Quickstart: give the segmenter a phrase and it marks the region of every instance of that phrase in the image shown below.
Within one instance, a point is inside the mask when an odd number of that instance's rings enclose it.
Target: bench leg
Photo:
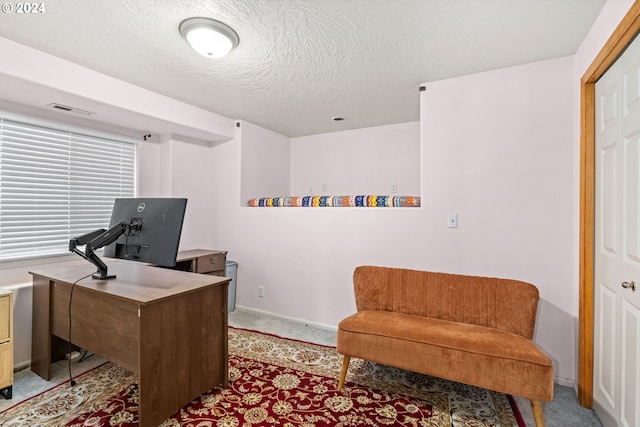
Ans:
[[[350,356],[344,354],[343,359],[343,363],[341,371],[338,385],[338,389],[342,389],[344,385],[345,380],[349,365],[350,360]]]
[[[531,400],[531,405],[535,422],[536,426],[537,427],[544,427],[545,425],[543,413],[542,403],[539,401]]]

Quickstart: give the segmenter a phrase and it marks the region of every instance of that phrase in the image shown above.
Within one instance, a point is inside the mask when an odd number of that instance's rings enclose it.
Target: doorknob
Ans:
[[[636,285],[634,281],[628,282],[624,281],[626,282],[622,282],[621,286],[626,289],[630,288],[632,291],[636,291],[635,290]]]

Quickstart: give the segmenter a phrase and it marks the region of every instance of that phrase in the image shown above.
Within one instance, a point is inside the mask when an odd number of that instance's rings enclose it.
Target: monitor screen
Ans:
[[[115,200],[110,223],[110,228],[120,223],[125,223],[130,225],[127,231],[114,242],[105,247],[104,256],[150,263],[161,266],[168,267],[175,266],[186,207],[187,199],[181,198],[119,198]]]

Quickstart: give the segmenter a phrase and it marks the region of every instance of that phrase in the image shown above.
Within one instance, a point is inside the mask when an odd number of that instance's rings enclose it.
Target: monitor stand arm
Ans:
[[[75,253],[95,265],[98,269],[96,273],[92,275],[93,279],[105,280],[115,278],[115,275],[108,275],[107,271],[107,267],[104,263],[95,253],[95,251],[116,241],[123,234],[130,230],[136,230],[140,228],[140,224],[136,223],[132,221],[132,223],[121,222],[112,227],[108,230],[100,229],[70,240],[69,243],[69,250]],[[84,253],[77,248],[78,245],[85,245],[85,249]]]

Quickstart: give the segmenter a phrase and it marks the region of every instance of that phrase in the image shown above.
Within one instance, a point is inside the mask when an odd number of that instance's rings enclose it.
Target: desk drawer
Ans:
[[[13,346],[12,342],[8,342],[0,345],[0,389],[13,385]]]
[[[224,272],[226,265],[226,252],[217,252],[204,256],[198,257],[195,268],[195,273],[207,273],[220,271]]]
[[[12,320],[10,315],[11,311],[11,305],[12,303],[9,295],[2,295],[0,298],[0,343],[8,341],[12,338],[10,333],[11,329],[11,324]]]

